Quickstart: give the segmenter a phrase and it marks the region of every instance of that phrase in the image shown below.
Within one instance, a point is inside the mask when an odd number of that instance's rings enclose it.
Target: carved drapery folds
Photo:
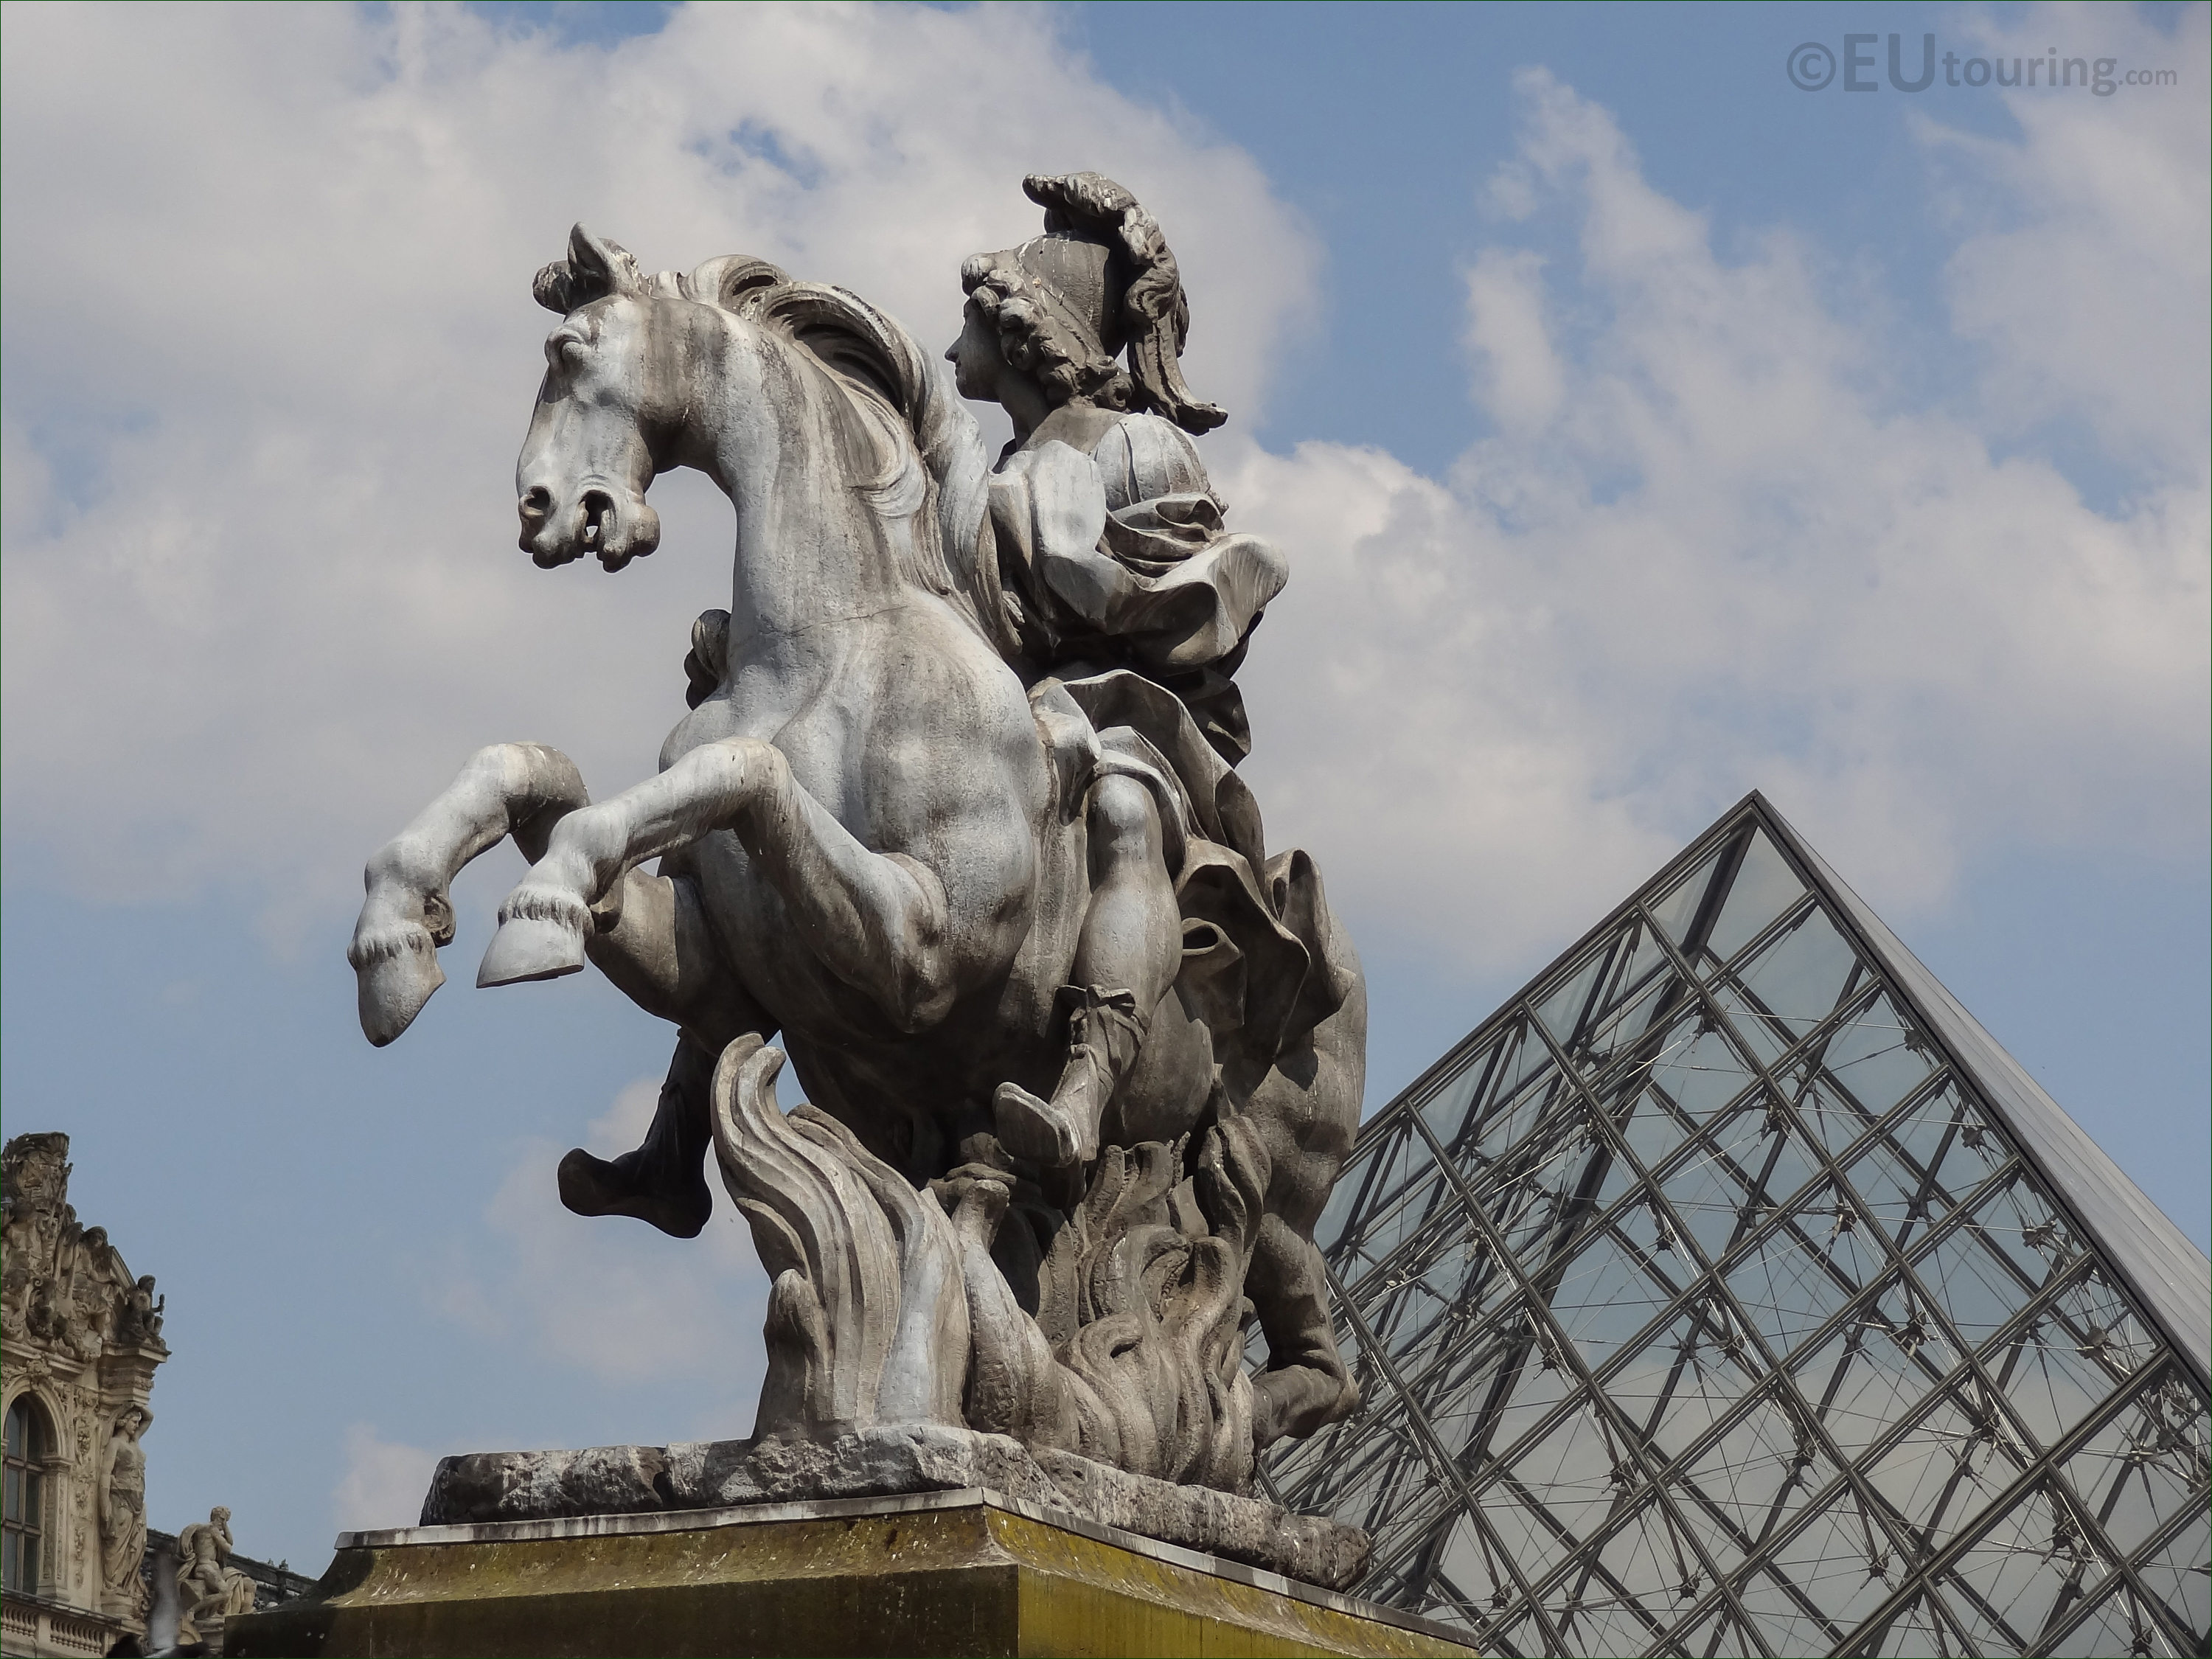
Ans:
[[[1243,1281],[1264,1213],[1268,1158],[1257,1134],[1232,1115],[1182,1139],[1106,1148],[1073,1213],[1061,1218],[1026,1181],[992,1164],[966,1164],[920,1192],[828,1114],[805,1104],[782,1114],[773,1092],[783,1054],[749,1036],[729,1045],[714,1075],[713,1130],[724,1183],[749,1221],[772,1284],[765,1331],[769,1363],[756,1425],[759,1435],[805,1435],[880,1424],[934,1425],[1009,1435],[1036,1451],[1065,1451],[1169,1482],[1249,1492],[1254,1461],[1252,1385],[1243,1367]],[[1031,1290],[1028,1307],[1010,1281],[1002,1256]],[[1000,1246],[1010,1226],[1019,1243]]]

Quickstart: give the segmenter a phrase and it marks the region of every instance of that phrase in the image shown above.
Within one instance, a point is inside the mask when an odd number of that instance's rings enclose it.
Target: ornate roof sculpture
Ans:
[[[133,1276],[104,1226],[82,1224],[69,1199],[69,1136],[55,1132],[15,1135],[0,1150],[5,1221],[0,1227],[0,1398],[8,1421],[4,1634],[8,1651],[103,1653],[122,1632],[143,1635],[149,1601],[140,1570],[145,1552],[144,1456],[139,1440],[153,1419],[149,1402],[155,1370],[170,1353],[161,1335],[166,1298],[155,1296],[153,1276]]]
[[[1339,1342],[1364,1395],[1361,1413],[1275,1455],[1267,1480],[1284,1504],[1365,1527],[1376,1541],[1365,1595],[1474,1629],[1484,1650],[1502,1654],[2201,1654],[2208,1650],[2208,1385],[2212,1267],[1765,802],[1753,793],[1366,1125],[1316,1232],[1333,1280]]]

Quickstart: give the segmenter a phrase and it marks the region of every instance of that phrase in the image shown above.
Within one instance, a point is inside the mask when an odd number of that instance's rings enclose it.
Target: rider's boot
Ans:
[[[1100,1121],[1107,1104],[1137,1060],[1149,1023],[1148,1011],[1139,1011],[1132,991],[1091,987],[1066,987],[1059,994],[1069,1009],[1070,1045],[1067,1060],[1050,1100],[1043,1100],[1011,1081],[999,1085],[994,1101],[998,1139],[1007,1152],[1050,1170],[1079,1169],[1098,1155]]]
[[[623,1214],[641,1219],[676,1237],[696,1237],[711,1214],[712,1198],[702,1165],[711,1140],[710,1098],[715,1058],[688,1039],[680,1039],[651,1125],[640,1146],[611,1160],[602,1160],[579,1148],[567,1153],[558,1169],[559,1193],[565,1207],[581,1215]]]

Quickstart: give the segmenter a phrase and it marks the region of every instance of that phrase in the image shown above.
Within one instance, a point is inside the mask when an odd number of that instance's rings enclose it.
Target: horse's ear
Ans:
[[[572,229],[568,260],[548,264],[539,271],[533,283],[533,295],[541,305],[565,314],[586,304],[614,294],[637,294],[647,285],[633,256],[618,244],[595,235],[579,222]]]
[[[750,256],[727,255],[708,260],[695,269],[684,282],[690,298],[733,311],[738,309],[744,296],[790,282],[787,273],[770,262]]]

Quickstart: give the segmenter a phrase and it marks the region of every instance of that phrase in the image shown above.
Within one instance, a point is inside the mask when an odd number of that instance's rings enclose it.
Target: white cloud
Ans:
[[[763,1370],[761,1329],[768,1287],[746,1225],[726,1198],[709,1163],[716,1209],[697,1240],[672,1239],[631,1218],[575,1217],[557,1203],[556,1170],[565,1148],[532,1138],[520,1144],[484,1214],[491,1249],[471,1259],[456,1251],[437,1279],[436,1306],[449,1320],[499,1342],[520,1339],[556,1363],[608,1385],[695,1379],[706,1385],[700,1433],[733,1438],[745,1432]],[[585,1134],[586,1149],[607,1158],[639,1144],[653,1115],[661,1080],[647,1077],[626,1086]]]
[[[609,48],[563,46],[458,9],[226,11],[11,8],[4,15],[7,554],[1,619],[8,845],[116,898],[235,882],[286,928],[342,928],[360,860],[484,740],[532,736],[568,748],[602,793],[641,776],[676,713],[689,620],[723,592],[728,510],[696,477],[663,480],[664,550],[613,580],[586,567],[540,574],[515,550],[508,480],[547,323],[521,296],[578,216],[665,267],[745,248],[870,294],[933,342],[953,330],[959,256],[1030,234],[1022,171],[1097,165],[1137,187],[1169,228],[1202,309],[1189,370],[1200,392],[1249,411],[1285,340],[1310,317],[1319,250],[1243,154],[1205,143],[1095,81],[1042,11],[753,7],[679,11],[661,33]],[[1960,860],[2000,841],[2191,852],[2205,833],[2203,101],[2155,94],[2021,105],[2018,143],[1927,137],[1959,218],[1950,289],[1959,331],[1990,345],[1989,381],[1948,410],[1895,406],[1884,329],[1832,295],[1827,252],[1775,233],[1722,258],[1703,217],[1651,187],[1612,116],[1541,72],[1525,74],[1523,140],[1487,190],[1510,222],[1468,270],[1472,384],[1495,430],[1441,481],[1376,452],[1316,444],[1273,456],[1229,434],[1209,442],[1241,523],[1279,537],[1295,571],[1244,671],[1260,745],[1249,767],[1279,842],[1311,843],[1362,925],[1500,966],[1558,943],[1746,787],[1764,787],[1884,903],[1940,902]],[[2100,511],[2022,434],[2053,414],[2077,418],[2141,486],[2123,509]],[[2117,55],[2183,60],[2203,43],[2202,10]],[[1543,212],[1571,216],[1577,235],[1540,260],[1512,228]],[[522,1256],[566,1261],[566,1243],[521,1231],[520,1197],[505,1224]],[[543,1210],[554,1148],[509,1182]]]
[[[380,1440],[373,1424],[356,1423],[346,1429],[343,1443],[345,1471],[332,1493],[332,1517],[339,1530],[371,1530],[416,1525],[438,1458],[436,1454],[421,1448]]]
[[[825,7],[697,9],[617,48],[566,47],[458,9],[8,9],[4,71],[7,541],[3,631],[7,834],[18,859],[33,846],[77,883],[124,900],[242,879],[283,928],[341,918],[363,858],[485,740],[529,736],[567,747],[602,793],[645,776],[679,702],[690,619],[727,598],[728,507],[695,477],[664,483],[664,549],[616,580],[579,566],[549,576],[516,550],[510,481],[550,319],[526,301],[529,280],[579,216],[633,247],[649,270],[745,249],[866,293],[934,343],[957,331],[960,258],[1036,234],[1040,215],[1018,191],[1024,171],[1093,166],[1121,177],[1159,213],[1194,288],[1239,297],[1212,313],[1189,366],[1201,392],[1252,410],[1279,341],[1310,312],[1317,251],[1241,151],[1203,145],[1092,79],[1042,11]]]
[[[2201,479],[2209,441],[2206,386],[2212,368],[2212,104],[2203,94],[2202,69],[2212,47],[2212,15],[2202,6],[2178,9],[2170,34],[2134,8],[2068,5],[2018,14],[2008,27],[1994,14],[1964,14],[1979,51],[2032,58],[2055,44],[2063,58],[2113,58],[2121,70],[2179,70],[2185,85],[2116,88],[2109,97],[2065,88],[2002,94],[2023,135],[2017,144],[1984,142],[1925,123],[1921,136],[1950,176],[1945,200],[1966,233],[1947,274],[1960,331],[1990,348],[1987,416],[2002,432],[2058,416],[2085,419],[2108,454],[2125,459],[2128,471],[2156,481]]]
[[[1883,330],[1825,298],[1817,253],[1778,234],[1733,264],[1716,255],[1704,220],[1650,187],[1612,117],[1539,70],[1520,76],[1525,137],[1492,190],[1520,220],[1548,208],[1574,221],[1579,258],[1547,264],[1510,245],[1483,250],[1468,276],[1476,396],[1495,426],[1442,484],[1377,453],[1313,444],[1285,459],[1244,447],[1224,473],[1231,497],[1296,551],[1296,574],[1243,672],[1258,725],[1251,772],[1276,834],[1309,839],[1358,912],[1478,964],[1509,963],[1559,944],[1736,794],[1762,787],[1881,902],[1905,910],[1942,900],[1963,855],[1996,843],[2118,847],[2189,858],[2206,829],[2208,523],[2202,371],[2165,361],[2156,331],[2113,327],[2094,348],[2045,353],[2034,371],[2055,406],[2110,408],[2109,443],[2156,428],[2168,442],[2161,467],[2123,514],[2097,513],[2051,461],[1996,451],[1996,434],[1966,418],[1883,404]],[[2034,131],[1989,169],[2043,242],[2129,261],[2148,315],[2202,319],[2203,254],[2169,257],[2148,234],[2109,247],[2132,212],[2052,182],[2069,164]],[[2205,152],[2183,125],[2099,100],[2148,173],[2193,177],[2202,213]],[[2037,333],[2081,301],[2052,279],[1961,304],[1965,324]],[[1572,306],[1579,331],[1571,357],[1556,353],[1544,319]],[[1994,257],[1972,240],[1960,256],[1961,295]]]

